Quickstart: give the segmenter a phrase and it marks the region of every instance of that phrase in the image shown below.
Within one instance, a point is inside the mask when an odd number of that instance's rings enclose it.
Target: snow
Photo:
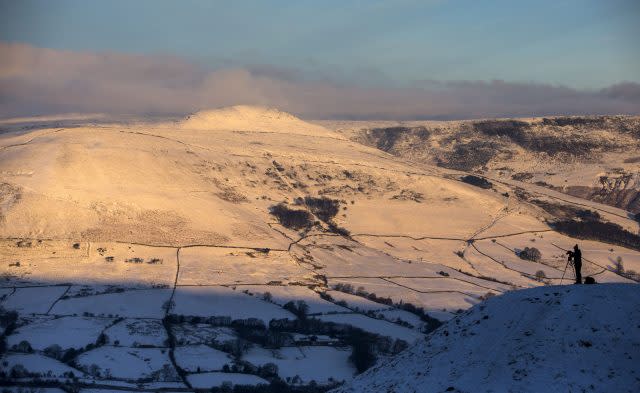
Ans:
[[[186,385],[181,382],[151,382],[137,385],[143,389],[150,390],[157,390],[162,389],[166,391],[168,389],[186,389]]]
[[[81,388],[80,393],[131,393],[138,392],[138,390],[134,390],[116,389],[107,389],[95,388],[93,389],[82,389]]]
[[[551,286],[510,292],[504,295],[491,298],[444,325],[415,346],[384,363],[376,366],[333,392],[368,392],[375,391],[414,392],[417,386],[428,386],[431,391],[465,391],[484,392],[497,391],[542,392],[593,391],[638,392],[640,388],[637,365],[639,352],[633,349],[640,346],[640,309],[636,306],[640,293],[640,286],[633,284],[600,284],[594,285]]]
[[[324,315],[317,317],[317,318],[327,322],[333,322],[341,324],[347,324],[372,333],[378,334],[382,336],[387,336],[396,339],[401,339],[407,341],[408,343],[412,343],[424,337],[422,334],[416,331],[393,323],[368,317],[361,314],[357,314],[338,314]]]
[[[113,345],[118,341],[118,345],[127,347],[148,346],[162,347],[166,346],[167,335],[164,327],[160,321],[155,320],[126,319],[108,328],[105,332],[109,339],[109,343]]]
[[[249,249],[233,249],[198,247],[190,247],[180,251],[180,270],[178,280],[178,285],[209,285],[218,284],[222,285],[243,284],[266,284],[272,281],[276,281],[284,283],[304,281],[303,277],[309,272],[294,262],[288,252],[271,250],[268,254]],[[287,248],[287,243],[281,237],[280,244],[265,244],[272,247]],[[242,237],[237,242],[245,242]],[[262,241],[258,245],[265,245]]]
[[[62,349],[83,347],[90,343],[95,343],[102,330],[112,323],[112,319],[102,318],[68,317],[60,317],[62,318],[50,319],[30,324],[18,328],[11,335],[7,337],[7,343],[10,347],[19,343],[24,340],[28,341],[34,350],[42,350],[49,346],[55,344],[59,345]]]
[[[387,280],[376,278],[366,278],[342,279],[330,280],[330,285],[334,285],[337,283],[347,283],[352,285],[356,289],[362,286],[368,293],[374,293],[379,297],[389,297],[396,303],[402,302],[409,303],[419,307],[423,307],[428,314],[438,319],[448,319],[452,312],[455,312],[460,309],[464,310],[479,302],[478,294],[466,294],[462,292],[420,292],[403,287],[396,284],[390,280],[396,280],[396,278]]]
[[[64,373],[71,372],[76,376],[83,376],[82,372],[54,359],[38,354],[9,353],[4,355],[2,358],[2,363],[7,362],[5,370],[9,371],[16,365],[23,365],[28,372],[41,374],[45,376],[51,372],[52,376],[62,377]]]
[[[468,264],[456,255],[453,251],[464,248],[464,242],[457,240],[435,239],[423,239],[417,240],[404,237],[382,236],[368,236],[364,235],[360,236],[357,235],[352,237],[359,242],[369,247],[383,251],[397,258],[424,264],[424,271],[422,275],[430,274],[431,266],[425,263],[437,263],[455,269],[469,270]]]
[[[540,270],[544,272],[546,277],[553,278],[560,278],[562,275],[562,271],[566,262],[566,258],[563,251],[556,248],[547,247],[543,247],[545,241],[538,239],[534,243],[528,238],[533,238],[530,234],[527,239],[518,239],[501,238],[493,242],[487,240],[478,242],[474,245],[483,253],[491,255],[494,258],[503,263],[509,268],[528,275],[533,276]],[[534,247],[540,250],[542,254],[542,258],[540,262],[536,262],[522,259],[515,253],[524,249],[526,247]]]
[[[40,282],[44,284],[79,284],[79,287],[93,284],[97,287],[118,286],[127,286],[148,287],[160,285],[171,285],[175,279],[176,259],[175,250],[170,249],[110,242],[92,242],[78,241],[79,248],[74,248],[75,241],[68,240],[47,240],[33,243],[31,247],[16,247],[15,242],[7,244],[0,243],[0,259],[3,251],[22,262],[20,266],[13,268],[14,272],[28,278],[32,282]],[[143,263],[131,263],[131,258],[142,257]],[[81,213],[75,220],[62,225],[82,222]],[[73,297],[74,288],[67,294]],[[104,230],[110,226],[105,223]]]
[[[206,324],[195,324],[186,323],[174,325],[172,327],[176,340],[179,345],[201,344],[209,344],[213,342],[220,343],[235,340],[237,337],[233,329],[226,327],[216,327]]]
[[[196,345],[194,346],[183,346],[177,347],[174,351],[176,362],[181,368],[189,372],[204,371],[202,372],[221,370],[225,364],[231,365],[233,362],[233,358],[224,352],[215,349],[205,345]]]
[[[36,388],[32,387],[28,388],[28,390],[21,386],[20,387],[14,386],[15,387],[8,386],[10,387],[3,387],[1,391],[8,393],[27,393],[25,392],[34,393],[65,393],[65,391],[61,389],[57,388],[44,388],[40,387]]]
[[[541,211],[514,194],[514,184],[526,191],[562,198],[599,210],[604,218],[637,232],[638,225],[626,212],[519,182],[495,182],[496,192],[458,182],[461,173],[432,165],[418,165],[353,141],[341,131],[335,133],[275,110],[247,106],[199,112],[183,122],[93,124],[76,120],[70,128],[49,128],[34,123],[12,134],[0,134],[2,220],[0,242],[1,307],[20,311],[20,326],[9,341],[25,338],[41,347],[52,342],[79,347],[93,340],[98,329],[79,317],[88,312],[98,325],[119,315],[128,319],[106,330],[111,344],[118,340],[120,348],[107,347],[82,356],[134,378],[154,373],[166,362],[163,308],[177,284],[172,314],[257,318],[267,323],[274,318],[296,318],[280,306],[289,301],[304,300],[321,319],[349,323],[369,331],[412,341],[422,338],[417,316],[360,297],[329,290],[335,283],[348,283],[392,300],[421,306],[433,317],[448,321],[481,301],[480,295],[545,285],[530,276],[540,269],[556,284],[565,261],[562,248],[571,247],[578,241],[551,231]],[[351,231],[351,239],[315,228],[307,233],[283,228],[269,212],[271,205],[306,196],[324,196],[342,201],[334,223]],[[554,185],[590,185],[604,166],[636,170],[637,165],[620,162],[622,158],[607,155],[605,163],[591,162],[585,181],[577,178],[584,163],[561,164],[519,155],[506,166],[519,172],[553,170]],[[620,255],[626,269],[640,271],[640,252],[593,241],[579,241],[585,256],[584,275],[593,274],[599,282],[629,282],[609,270]],[[219,343],[238,338],[233,329],[189,322],[172,326],[179,346]],[[520,260],[514,251],[528,245],[538,247],[544,255],[541,263]],[[400,317],[417,327],[413,329],[359,314],[373,310],[388,320]],[[351,311],[321,299],[316,292],[326,289],[336,302],[345,299]],[[446,128],[439,137],[455,135],[461,123],[435,123]],[[47,315],[76,317],[81,323],[70,326],[67,319],[36,318],[28,314]],[[186,349],[182,360],[195,365],[195,359]],[[271,292],[273,302],[264,302],[258,293]],[[144,355],[137,346],[155,346]],[[421,194],[418,202],[402,196]]]
[[[91,365],[96,365],[100,368],[101,375],[110,375],[114,378],[118,378],[136,380],[141,378],[150,377],[155,373],[167,366],[173,369],[166,349],[144,348],[129,348],[104,346],[81,354],[77,359],[78,365],[88,371]]]
[[[47,287],[33,287],[17,288],[15,293],[6,299],[2,304],[3,307],[9,310],[14,310],[22,314],[39,313],[46,313],[51,305],[67,290],[68,286],[49,286]]]
[[[93,377],[86,377],[84,378],[79,378],[79,383],[90,384],[94,384],[99,383],[99,384],[115,388],[133,389],[138,388],[140,384],[136,383],[132,383],[120,380],[108,379],[100,379]]]
[[[512,270],[503,264],[495,261],[491,256],[482,254],[480,250],[482,246],[477,249],[474,247],[468,248],[464,254],[465,258],[474,268],[477,274],[506,282],[520,288],[526,288],[541,285],[541,283],[533,279],[532,277],[524,275],[519,270]]]
[[[269,382],[255,375],[248,374],[234,373],[210,372],[208,373],[192,374],[187,377],[188,380],[195,389],[208,389],[213,387],[221,386],[224,382],[229,382],[234,385],[257,385],[264,384],[268,386]]]
[[[295,316],[287,311],[275,305],[245,294],[238,290],[235,291],[229,288],[217,286],[210,287],[178,287],[174,296],[175,306],[172,310],[172,313],[180,315],[199,316],[228,316],[235,319],[257,318],[263,320],[267,327],[271,319],[295,319]]]
[[[374,302],[363,297],[339,291],[326,291],[335,301],[345,301],[348,307],[355,310],[362,312],[383,310],[387,309],[391,309],[393,307],[382,304]]]
[[[13,288],[0,288],[0,302],[4,301],[7,298],[13,293]]]
[[[271,294],[272,302],[282,306],[291,301],[304,301],[309,307],[308,314],[322,314],[336,312],[348,312],[348,309],[341,307],[323,299],[314,291],[304,286],[292,285],[288,286],[238,286],[237,289],[242,291],[246,290],[254,294],[260,298],[267,292]]]
[[[428,293],[451,292],[460,292],[472,296],[480,296],[489,292],[497,294],[498,292],[470,283],[444,277],[438,277],[434,278],[392,278],[387,280],[420,292]]]
[[[344,139],[341,135],[315,124],[306,122],[288,113],[271,108],[245,105],[237,105],[216,109],[199,111],[189,116],[181,123],[181,127],[187,130],[205,130],[209,131],[222,130],[229,130],[263,132],[282,132],[314,136],[330,137]]]
[[[309,347],[285,347],[275,350],[270,350],[258,347],[252,347],[242,358],[256,366],[261,366],[267,363],[272,363],[278,365],[278,375],[284,379],[299,377],[303,383],[308,383],[313,380],[319,383],[327,383],[331,381],[350,380],[355,373],[355,369],[349,360],[351,353],[350,348],[340,348],[320,346],[313,346]]]
[[[143,290],[131,290],[123,292],[64,299],[59,301],[53,308],[51,313],[64,315],[90,313],[96,315],[108,315],[126,317],[161,318],[164,316],[163,305],[171,297],[171,290],[167,289],[147,289]]]
[[[410,312],[404,310],[396,309],[390,310],[385,310],[374,313],[378,316],[382,316],[387,321],[395,322],[399,319],[410,324],[415,328],[419,328],[423,323],[419,316]]]

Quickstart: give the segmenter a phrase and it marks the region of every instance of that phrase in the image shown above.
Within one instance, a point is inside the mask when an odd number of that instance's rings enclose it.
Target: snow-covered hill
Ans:
[[[230,130],[264,132],[282,132],[314,136],[324,136],[338,138],[343,138],[342,136],[321,126],[306,122],[288,113],[272,108],[244,105],[235,106],[209,110],[203,110],[190,115],[181,123],[182,128],[189,130]]]
[[[625,284],[603,284],[591,286],[554,286],[516,291],[492,298],[476,306],[444,325],[422,342],[388,362],[371,369],[335,392],[441,392],[445,391],[468,392],[640,392],[640,303],[640,286]]]

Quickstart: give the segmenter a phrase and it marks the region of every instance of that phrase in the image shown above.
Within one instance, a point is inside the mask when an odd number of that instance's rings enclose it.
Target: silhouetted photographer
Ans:
[[[582,255],[580,250],[577,244],[576,244],[573,251],[570,250],[566,252],[568,256],[568,263],[571,263],[574,267],[575,272],[576,284],[582,284],[581,268],[582,266]]]

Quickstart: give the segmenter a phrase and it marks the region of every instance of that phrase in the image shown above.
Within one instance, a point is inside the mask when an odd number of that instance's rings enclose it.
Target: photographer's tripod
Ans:
[[[572,260],[568,258],[567,263],[563,272],[562,279],[561,277],[560,285],[561,285],[563,280],[566,273],[567,267],[568,269],[569,264],[572,264]]]
[[[567,259],[567,263],[566,263],[560,283],[561,286],[563,280],[566,273],[567,267],[568,269],[569,264],[572,264],[573,260],[573,252],[571,251],[567,251],[568,258]]]

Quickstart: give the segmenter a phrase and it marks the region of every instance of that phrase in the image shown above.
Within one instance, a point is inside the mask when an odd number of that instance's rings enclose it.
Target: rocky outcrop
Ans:
[[[566,187],[563,191],[571,195],[621,208],[634,213],[640,212],[640,173],[626,173],[618,176],[601,176],[599,180],[599,187],[579,186],[574,186]]]
[[[485,173],[489,175],[506,176],[510,179],[538,184],[564,193],[621,208],[634,213],[640,212],[640,173],[635,165],[640,161],[640,118],[620,116],[553,117],[551,118],[475,120],[452,122],[416,122],[380,128],[362,129],[354,138],[359,142],[412,161],[463,171]],[[599,178],[574,176],[578,173],[605,173]],[[552,179],[547,178],[557,173],[566,174]]]

